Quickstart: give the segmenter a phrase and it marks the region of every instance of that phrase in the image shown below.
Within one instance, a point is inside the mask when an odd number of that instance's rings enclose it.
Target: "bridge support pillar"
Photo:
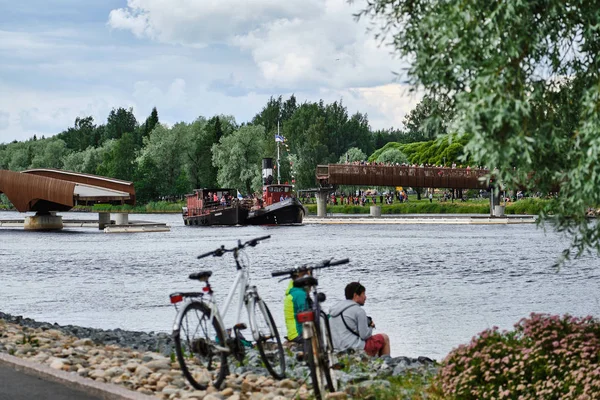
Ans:
[[[370,216],[373,217],[381,217],[381,206],[370,206]]]
[[[110,217],[110,213],[102,212],[100,212],[99,215],[99,230],[104,230],[105,227],[111,223]]]
[[[501,195],[499,190],[491,189],[490,192],[490,216],[493,217],[504,217],[504,206],[501,206],[500,199],[501,201]]]
[[[115,224],[118,225],[127,225],[129,224],[128,219],[128,214],[126,213],[117,213],[115,217]]]
[[[57,216],[55,212],[43,213],[38,212],[35,216],[25,217],[24,222],[24,230],[44,231],[53,230],[63,230],[63,225],[62,216]]]
[[[316,193],[317,207],[317,217],[325,218],[326,214],[326,208],[328,193],[327,191],[319,191]]]

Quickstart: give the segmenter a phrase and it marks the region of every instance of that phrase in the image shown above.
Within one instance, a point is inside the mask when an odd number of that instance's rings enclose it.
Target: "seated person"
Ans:
[[[284,303],[284,315],[287,333],[287,340],[299,344],[303,342],[302,333],[302,324],[297,321],[296,314],[303,311],[308,310],[307,297],[307,293],[305,288],[297,288],[293,286],[293,280],[309,274],[309,271],[303,271],[294,276],[290,282],[285,294]]]
[[[361,308],[364,304],[366,300],[366,288],[358,282],[350,282],[345,289],[345,294],[346,300],[340,302],[332,307],[330,311],[330,325],[334,349],[341,351],[352,349],[363,349],[369,356],[381,356],[390,354],[390,344],[388,335],[382,333],[374,335],[372,333],[375,326],[372,321],[368,318],[365,311]]]

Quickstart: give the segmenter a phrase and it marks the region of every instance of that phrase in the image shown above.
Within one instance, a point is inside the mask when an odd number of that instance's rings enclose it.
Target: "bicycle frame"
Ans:
[[[304,339],[309,339],[313,336],[313,332],[312,325],[315,325],[315,331],[320,333],[320,320],[321,310],[320,303],[318,300],[318,293],[317,286],[311,286],[309,289],[309,296],[312,296],[312,302],[311,311],[313,314],[313,320],[309,321],[303,322],[303,330],[302,334]],[[319,344],[322,345],[321,340],[322,339],[320,334],[317,334],[320,342]],[[312,275],[316,278],[318,274],[315,270]]]
[[[259,299],[256,286],[249,286],[249,272],[247,267],[239,264],[236,254],[236,263],[238,270],[236,276],[223,305],[223,311],[221,312],[215,300],[212,290],[208,291],[201,296],[197,297],[186,297],[184,303],[181,308],[183,310],[188,303],[199,301],[207,304],[211,312],[208,326],[209,332],[212,327],[213,318],[216,318],[220,326],[226,330],[224,322],[224,318],[227,316],[238,287],[240,288],[238,295],[236,314],[235,325],[241,322],[241,314],[244,303],[246,306],[250,327],[255,341],[259,341],[258,330],[252,329],[257,325],[255,319],[254,306],[254,302],[249,300],[253,297]],[[183,316],[178,311],[174,325],[174,330],[176,330],[180,323]],[[223,351],[229,351],[229,348],[217,346],[218,350]],[[228,337],[227,332],[223,332],[223,337]]]

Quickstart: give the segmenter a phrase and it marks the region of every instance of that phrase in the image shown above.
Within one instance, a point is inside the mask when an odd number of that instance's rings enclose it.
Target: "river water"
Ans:
[[[199,290],[200,284],[187,278],[189,273],[205,269],[213,270],[211,282],[220,302],[224,299],[236,273],[232,256],[197,260],[195,256],[223,245],[233,246],[238,238],[244,240],[269,234],[273,237],[246,252],[252,266],[252,280],[271,309],[278,324],[283,329],[282,299],[287,283],[270,277],[271,271],[331,257],[351,259],[349,264],[328,269],[319,275],[320,288],[328,295],[327,305],[343,298],[343,289],[348,282],[358,280],[367,288],[366,310],[376,323],[376,332],[385,332],[391,337],[392,355],[425,356],[440,360],[453,348],[470,340],[472,336],[494,325],[506,330],[532,312],[600,316],[600,257],[590,254],[557,271],[550,267],[570,241],[559,235],[528,225],[311,225],[280,227],[244,227],[196,228],[183,226],[180,214],[131,215],[130,220],[165,222],[171,226],[171,232],[163,233],[108,234],[91,228],[68,228],[55,233],[26,232],[21,228],[0,228],[0,311],[45,321],[107,329],[119,329],[170,332],[175,313],[167,295],[178,290]],[[95,219],[97,214],[62,213],[64,219]],[[26,216],[15,212],[0,212],[0,219],[17,219]]]

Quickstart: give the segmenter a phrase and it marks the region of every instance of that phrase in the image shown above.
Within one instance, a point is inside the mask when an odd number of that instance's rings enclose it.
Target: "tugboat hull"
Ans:
[[[250,211],[248,214],[245,224],[250,225],[278,225],[301,224],[305,213],[305,210],[301,203],[295,198],[291,198],[286,200],[270,205],[258,210]]]

